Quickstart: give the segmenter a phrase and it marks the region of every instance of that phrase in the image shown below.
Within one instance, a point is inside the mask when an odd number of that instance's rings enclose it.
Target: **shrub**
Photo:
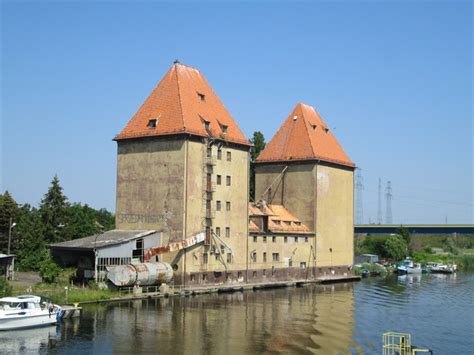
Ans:
[[[61,269],[52,259],[48,258],[41,263],[39,273],[42,278],[43,282],[48,283],[54,283],[58,277],[61,271]]]
[[[395,235],[388,237],[383,246],[385,251],[385,254],[389,257],[395,260],[400,260],[404,258],[407,254],[408,248],[407,244],[404,238],[398,235]]]
[[[12,287],[6,279],[2,276],[0,276],[0,297],[4,297],[9,296],[12,294]]]

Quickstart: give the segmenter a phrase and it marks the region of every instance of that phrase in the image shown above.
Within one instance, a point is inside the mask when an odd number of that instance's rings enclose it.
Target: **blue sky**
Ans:
[[[377,220],[377,178],[385,184],[390,179],[393,189],[393,223],[452,223],[473,223],[472,10],[471,1],[311,2],[201,3],[115,2],[1,2],[1,191],[8,189],[20,203],[39,203],[54,174],[58,175],[70,201],[115,210],[116,143],[111,140],[125,125],[176,59],[200,69],[248,137],[257,129],[269,140],[297,102],[304,102],[317,108],[353,161],[361,168],[364,179],[364,222]]]

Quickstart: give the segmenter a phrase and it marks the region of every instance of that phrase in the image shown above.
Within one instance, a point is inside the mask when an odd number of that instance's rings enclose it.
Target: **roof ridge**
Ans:
[[[176,64],[175,65],[175,71],[178,94],[178,97],[179,105],[181,113],[181,117],[183,124],[183,128],[186,129],[186,125],[185,124],[183,111],[181,95],[180,90],[179,79],[177,67],[178,63]]]
[[[309,144],[310,145],[313,156],[316,156],[316,153],[313,146],[309,131],[308,123],[304,113],[304,106],[309,106],[303,103],[301,108],[302,112],[303,119],[305,126]]]

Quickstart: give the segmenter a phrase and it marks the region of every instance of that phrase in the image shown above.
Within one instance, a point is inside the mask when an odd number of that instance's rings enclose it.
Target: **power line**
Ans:
[[[386,194],[385,193],[386,201],[386,224],[392,224],[392,208],[391,204],[392,198],[392,194],[391,181],[387,181]]]
[[[381,193],[382,187],[381,179],[379,176],[378,189],[378,206],[377,219],[377,223],[380,224],[382,223],[382,201],[382,191]]]

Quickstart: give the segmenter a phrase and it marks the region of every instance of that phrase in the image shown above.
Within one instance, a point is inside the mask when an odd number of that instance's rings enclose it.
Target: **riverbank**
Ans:
[[[250,291],[291,287],[301,287],[310,284],[325,284],[360,281],[360,277],[355,275],[350,275],[346,276],[325,276],[310,280],[272,281],[266,282],[239,284],[228,284],[187,287],[178,286],[174,287],[165,287],[161,289],[157,286],[152,286],[136,288],[133,287],[123,288],[114,291],[106,289],[101,289],[93,287],[76,287],[57,285],[53,286],[44,284],[39,284],[31,288],[31,293],[36,294],[50,298],[54,303],[61,304],[71,304],[76,303],[83,304],[113,302],[119,302],[133,300],[152,298],[175,297],[183,297],[203,294],[218,293],[226,293]],[[24,291],[15,290],[13,294],[24,294]]]

